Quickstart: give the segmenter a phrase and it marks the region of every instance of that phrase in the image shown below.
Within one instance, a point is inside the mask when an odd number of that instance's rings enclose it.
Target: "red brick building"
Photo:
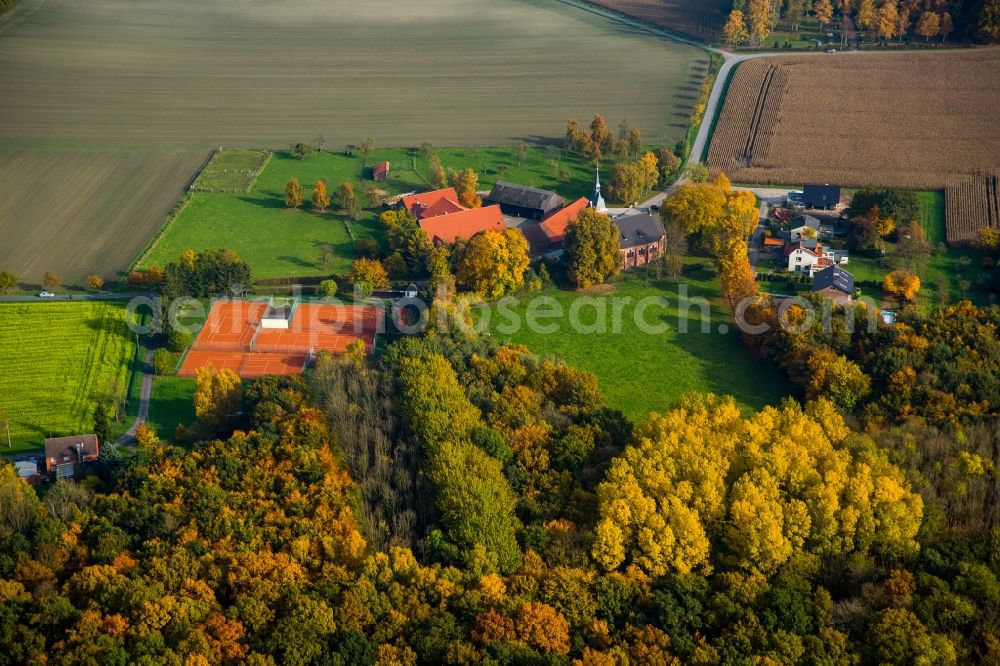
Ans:
[[[657,259],[662,255],[665,244],[665,232],[662,222],[659,217],[644,213],[640,213],[617,218],[613,221],[619,231],[619,245],[624,269],[645,265]]]

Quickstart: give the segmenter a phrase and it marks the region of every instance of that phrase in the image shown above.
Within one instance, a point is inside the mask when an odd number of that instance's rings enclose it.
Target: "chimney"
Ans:
[[[80,441],[74,445],[77,453],[78,461],[79,463],[83,463],[82,455],[83,445]]]

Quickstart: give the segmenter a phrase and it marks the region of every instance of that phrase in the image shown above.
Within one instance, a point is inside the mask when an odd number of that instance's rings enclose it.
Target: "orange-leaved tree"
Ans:
[[[885,291],[907,301],[913,301],[921,286],[920,278],[916,275],[905,270],[899,269],[887,274],[884,279],[883,286]]]

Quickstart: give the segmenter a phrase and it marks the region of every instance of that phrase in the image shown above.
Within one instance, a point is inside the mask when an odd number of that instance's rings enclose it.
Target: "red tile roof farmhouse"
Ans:
[[[420,226],[426,231],[432,242],[451,244],[459,237],[467,239],[479,232],[488,230],[503,231],[506,227],[503,215],[498,205],[481,208],[465,210],[461,212],[424,219],[420,220]]]

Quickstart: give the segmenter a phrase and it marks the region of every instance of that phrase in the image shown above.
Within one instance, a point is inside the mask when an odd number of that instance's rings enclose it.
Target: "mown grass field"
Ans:
[[[358,153],[322,151],[300,161],[286,152],[276,152],[249,193],[194,193],[190,203],[143,260],[143,266],[166,265],[186,249],[231,248],[252,265],[255,278],[266,278],[348,273],[355,258],[354,239],[363,237],[381,239],[383,234],[375,209],[369,209],[363,190],[374,185],[392,194],[428,189],[426,162],[415,149],[376,150],[367,158],[368,165],[387,159],[391,165],[390,181],[377,184],[366,175],[364,158]],[[557,149],[529,148],[519,165],[512,147],[486,148],[440,148],[437,152],[445,168],[475,168],[480,174],[480,189],[488,190],[498,178],[553,189],[570,198],[591,194],[593,189],[593,173],[588,162]],[[332,193],[341,182],[351,182],[364,210],[360,221],[350,221],[333,208],[323,212],[313,211],[310,203],[313,183],[325,178]],[[284,187],[290,178],[298,178],[305,190],[305,205],[295,211],[284,207]],[[332,245],[335,259],[325,269],[320,258],[320,245]],[[568,181],[561,182],[558,171],[567,171]]]
[[[109,401],[112,395],[122,395],[127,390],[128,374],[135,351],[135,338],[126,328],[124,304],[105,302],[58,302],[54,303],[0,303],[0,408],[10,422],[10,433],[15,450],[41,447],[45,437],[85,433],[93,431],[93,411],[99,400]],[[0,450],[8,451],[3,440]]]
[[[328,148],[341,148],[370,136],[383,146],[413,146],[427,140],[439,145],[478,146],[561,139],[567,118],[603,113],[613,127],[623,120],[641,128],[648,141],[672,145],[683,136],[694,101],[686,90],[697,85],[708,58],[698,49],[674,43],[566,4],[541,0],[470,0],[466,2],[387,0],[374,4],[305,0],[293,3],[257,2],[121,0],[31,2],[4,30],[0,44],[0,244],[0,266],[35,284],[46,270],[60,270],[69,283],[81,284],[89,272],[114,277],[142,249],[211,150],[221,146],[281,148],[323,136]]]
[[[720,324],[730,329],[726,306],[720,297],[716,273],[702,266],[709,259],[690,258],[679,284],[687,287],[689,299],[706,299],[710,305],[707,318],[711,330],[703,334],[701,327],[704,312],[698,307],[679,309],[678,282],[645,275],[645,269],[634,270],[617,279],[609,292],[586,294],[551,288],[536,296],[548,300],[535,306],[543,313],[556,302],[564,317],[538,320],[545,325],[558,324],[556,332],[534,331],[523,325],[513,334],[499,330],[509,322],[506,317],[491,316],[491,334],[500,341],[523,344],[538,355],[560,357],[571,365],[595,373],[610,406],[620,409],[635,422],[640,422],[652,411],[665,411],[682,395],[695,391],[733,395],[742,406],[755,409],[778,402],[792,392],[790,385],[774,367],[764,360],[752,358],[737,334],[730,330],[720,334]],[[596,317],[594,306],[580,306],[579,321],[585,325],[605,321],[605,332],[577,332],[569,323],[569,310],[582,295],[604,302],[608,317]],[[637,304],[647,298],[667,298],[667,306],[654,304],[643,311],[642,319],[650,324],[666,324],[670,330],[652,334],[644,332],[636,320]],[[523,324],[533,295],[528,295],[512,311]],[[629,299],[619,306],[621,326],[616,330],[612,315],[616,308],[614,299]],[[688,332],[680,332],[681,321],[687,320]]]

